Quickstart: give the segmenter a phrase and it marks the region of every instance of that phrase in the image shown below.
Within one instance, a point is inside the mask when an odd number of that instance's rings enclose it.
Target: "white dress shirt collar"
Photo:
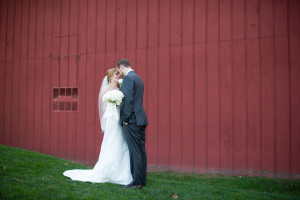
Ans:
[[[126,73],[126,75],[130,72],[135,70],[131,69]]]

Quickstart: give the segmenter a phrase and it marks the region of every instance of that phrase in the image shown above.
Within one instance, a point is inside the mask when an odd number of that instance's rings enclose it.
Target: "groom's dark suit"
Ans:
[[[124,77],[122,85],[120,90],[124,93],[124,98],[122,106],[120,108],[120,123],[122,126],[123,133],[128,145],[130,156],[131,174],[132,172],[133,180],[129,185],[146,185],[146,176],[147,162],[145,146],[145,130],[148,123],[147,117],[145,111],[143,107],[143,99],[144,85],[142,79],[133,71],[131,71]],[[122,122],[128,123],[127,125]]]

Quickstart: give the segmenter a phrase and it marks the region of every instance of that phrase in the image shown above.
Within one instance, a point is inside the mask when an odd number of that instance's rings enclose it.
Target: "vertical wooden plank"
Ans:
[[[134,69],[136,68],[136,50],[128,50],[125,52],[126,56],[126,57],[130,62],[131,67]]]
[[[274,36],[274,32],[273,34],[274,28],[274,18],[273,7],[274,1],[272,0],[260,0],[260,13],[259,11],[260,17],[260,36],[263,37],[267,37]]]
[[[260,72],[259,49],[259,43],[258,39],[247,39],[246,65],[247,71],[246,70],[247,78],[247,138],[247,159],[249,173],[252,175],[260,175],[256,173],[260,171],[260,165],[261,159],[260,161],[261,153],[260,149],[261,143],[260,139],[261,131],[261,107],[260,109],[261,104],[260,97],[261,99],[260,92],[261,87],[260,78]]]
[[[7,27],[7,23],[8,17],[7,19],[8,7],[8,0],[4,0],[2,1],[1,2],[0,22],[0,61],[5,60],[6,56],[6,43]],[[5,63],[2,65],[0,66],[5,66]],[[1,80],[3,80],[2,78]]]
[[[51,101],[52,98],[51,71],[52,62],[51,58],[45,58],[43,61],[43,70],[42,74],[43,78],[42,99],[43,99],[42,114],[42,152],[45,153],[50,154],[50,147],[52,135],[51,134],[51,114],[52,110]],[[53,24],[52,20],[53,18],[52,14],[53,6],[53,0],[48,0],[44,2],[44,24],[48,24],[44,26],[43,55],[45,57],[50,57],[52,52],[52,32]]]
[[[33,150],[34,150],[34,123],[33,125],[34,119],[34,115],[33,117],[34,109],[34,70],[35,64],[34,59],[28,59],[27,66],[27,73],[26,82],[27,80],[26,87],[27,87],[26,90],[26,149]]]
[[[158,165],[163,168],[167,169],[169,168],[170,148],[170,136],[171,138],[170,131],[170,116],[169,101],[170,103],[169,94],[169,83],[170,79],[169,74],[170,69],[169,68],[169,47],[163,47],[159,49],[158,66],[158,83],[159,87],[158,94],[158,113],[159,117],[158,126],[158,138],[159,136],[158,145]]]
[[[11,132],[9,133],[11,138],[11,144],[9,145],[16,147],[18,146],[18,139],[19,135],[18,130],[18,122],[19,118],[18,114],[19,104],[18,100],[19,92],[19,60],[15,60],[17,61],[13,61],[12,65],[12,69],[11,84]]]
[[[26,121],[27,115],[26,111],[27,105],[27,66],[27,60],[20,60],[20,74],[19,79],[20,77],[19,86],[20,90],[19,97],[19,141],[18,143],[20,148],[26,148]]]
[[[153,17],[155,18],[154,21],[156,21],[156,17],[157,11],[158,13],[158,22],[156,22],[158,25],[159,35],[157,39],[158,40],[155,39],[157,35],[155,34],[155,30],[157,26],[153,24],[152,28],[149,23],[149,30],[148,28],[149,36],[149,43],[151,39],[152,42],[153,40],[153,45],[155,45],[156,40],[158,42],[158,46],[169,46],[170,42],[170,1],[168,0],[159,0],[158,5],[158,10],[159,11],[154,10],[150,10],[149,8],[149,21]],[[152,44],[147,43],[150,48]],[[152,37],[150,33],[154,34],[153,35],[153,39],[150,37]],[[153,6],[151,7],[156,7],[156,2]]]
[[[51,107],[52,109],[51,102],[52,97],[51,78],[51,58],[47,57],[48,58],[43,58],[43,62],[42,77],[42,100],[41,105],[42,103],[42,110],[41,119],[42,117],[41,124],[42,127],[41,132],[42,136],[41,147],[41,152],[48,154],[50,153],[50,132],[51,126],[50,128],[51,122],[51,117],[50,119],[51,113]]]
[[[5,112],[4,114],[5,109],[4,105],[5,101],[4,102],[5,98],[4,98],[0,98],[0,144],[4,144],[4,128]],[[1,61],[0,59],[0,91],[0,95],[2,95],[4,97],[5,93],[5,61]]]
[[[259,27],[258,20],[258,15],[259,5],[258,0],[246,0],[246,8],[245,12],[246,16],[246,37],[249,38],[254,38],[258,37],[258,25]]]
[[[181,18],[182,12],[181,14],[182,8],[181,9],[182,4],[182,0],[177,0],[179,1],[170,1],[170,40],[170,44],[172,45],[176,45],[181,44],[182,22]]]
[[[182,44],[192,44],[194,41],[193,34],[194,16],[194,1],[192,0],[186,0],[188,1],[184,1],[182,9],[182,19],[184,23],[182,23]]]
[[[271,38],[263,38],[261,41],[261,50],[262,84],[262,127],[262,149],[261,172],[266,172],[261,175],[274,176],[275,160],[274,150],[275,140],[275,108],[275,74],[276,70],[274,60],[274,40]]]
[[[67,0],[62,0],[61,3],[61,16],[60,20],[61,20],[59,37],[60,39],[60,43],[59,50],[60,48],[59,59],[59,87],[67,87],[68,85],[68,75],[69,55],[68,57],[69,51],[69,1]],[[68,113],[64,111],[60,112],[59,111],[59,116],[58,125],[59,129],[58,136],[58,156],[62,158],[66,158],[67,154],[67,129]]]
[[[61,0],[53,0],[53,9],[52,17],[53,15],[52,24],[52,34],[51,53],[52,57],[51,64],[51,100],[53,97],[53,87],[60,87],[59,79],[60,61],[59,63],[60,47],[60,38],[61,16]],[[59,113],[57,112],[53,112],[51,109],[51,122],[50,143],[50,154],[53,155],[58,156],[58,139],[59,129],[58,125],[59,119]]]
[[[246,123],[246,80],[245,55],[246,54],[245,49],[245,40],[234,40],[232,48],[233,58],[232,63],[233,61],[233,81],[234,87],[233,96],[234,94],[233,101],[233,158],[234,160],[233,165],[233,170],[238,172],[245,173],[246,167],[246,158],[247,160],[246,149],[247,138],[246,131],[247,128]]]
[[[43,150],[42,149],[42,88],[43,78],[42,74],[43,66],[43,61],[41,57],[43,56],[43,44],[44,22],[44,1],[37,1],[36,8],[37,6],[36,21],[36,33],[35,50],[36,54],[35,65],[35,70],[34,74],[35,74],[34,80],[35,78],[34,93],[34,150],[39,151]]]
[[[300,27],[298,19],[299,15],[300,15],[299,10],[300,6],[299,1],[295,0],[289,0],[288,5],[289,6],[288,8],[289,26],[289,32],[290,36],[299,36],[300,34]],[[298,39],[296,38],[290,38],[292,39]],[[299,42],[297,40],[294,41],[297,42],[295,41]],[[293,53],[295,52],[290,52]]]
[[[232,17],[231,15],[232,7],[231,3],[232,1],[227,0],[225,1],[220,1],[220,21],[220,40],[230,40],[231,38],[232,32],[231,34],[232,26],[231,21]]]
[[[170,66],[172,66],[172,70],[170,70],[170,84],[170,99],[173,99],[170,103],[170,122],[171,126],[170,129],[170,133],[172,133],[172,137],[170,139],[170,169],[178,171],[181,170],[182,158],[182,137],[181,133],[182,127],[182,117],[181,108],[182,104],[181,97],[182,78],[181,73],[181,50],[180,46],[170,46]]]
[[[90,53],[94,53],[96,50],[96,7],[96,0],[91,0],[87,1],[88,6],[87,10],[88,8],[87,14],[88,12],[87,29],[87,52]]]
[[[6,61],[5,63],[6,55],[6,43],[7,19],[7,11],[8,5],[7,7],[8,2],[4,0],[4,1],[1,2],[0,23],[0,96],[5,97],[5,79]],[[0,143],[4,145],[4,136],[5,132],[4,131],[5,109],[4,104],[5,106],[5,98],[1,98],[0,99]]]
[[[85,0],[79,0],[79,18],[78,27],[80,35],[78,40],[79,50],[80,54],[86,53],[87,51],[87,1]]]
[[[11,145],[11,135],[10,137],[11,131],[11,105],[12,107],[11,100],[11,95],[12,91],[11,87],[12,87],[11,81],[12,77],[12,69],[13,65],[12,61],[6,61],[5,68],[5,80],[4,103],[4,140],[3,144],[6,145]]]
[[[160,37],[162,36],[161,34],[165,33],[165,35],[167,30],[168,32],[168,27],[165,27],[165,30],[166,31],[162,31],[161,28],[164,28],[162,25],[161,27],[161,23],[166,23],[163,25],[167,25],[165,24],[168,23],[168,17],[164,11],[165,15],[165,18],[158,15],[162,13],[161,12],[159,13],[158,7],[159,5],[158,0],[153,0],[155,1],[148,1],[148,7],[147,5],[148,11],[147,9],[148,17],[148,48],[150,48],[157,47],[159,39],[163,39]],[[163,22],[159,21],[158,18],[163,20]],[[162,1],[161,5],[162,4],[166,2],[167,1]],[[160,31],[160,32],[158,31],[159,29]]]
[[[71,55],[69,58],[69,71],[68,73],[69,77],[68,82],[68,86],[73,87],[77,87],[78,85],[77,75],[78,69],[78,62],[80,58],[78,50],[78,17],[79,13],[78,6],[78,0],[74,0],[76,1],[70,1],[70,8],[69,31],[69,35],[70,33],[69,42],[69,54]],[[78,112],[70,112],[69,114],[68,112],[67,133],[67,159],[70,160],[75,161],[76,159],[76,145],[77,127],[76,129],[77,122]]]
[[[21,31],[21,26],[22,8],[22,1],[20,0],[16,0],[15,3],[15,8],[14,25],[14,42],[13,47],[14,51],[13,60],[16,60],[20,58],[20,53],[21,37],[20,39]]]
[[[115,68],[116,60],[116,52],[114,51],[112,52],[106,52],[106,60],[105,58],[106,64],[105,63],[106,70],[113,68],[114,66]]]
[[[245,27],[244,29],[245,23],[245,11],[244,6],[245,8],[245,2],[240,0],[232,0],[232,36],[233,38],[231,39],[240,39],[244,38],[245,34]]]
[[[299,87],[300,83],[299,76],[300,78],[300,68],[299,70],[300,62],[300,57],[299,59],[300,49],[299,47],[300,43],[300,27],[298,19],[299,19],[300,15],[299,11],[300,7],[299,1],[291,0],[289,2],[289,18],[290,50],[290,63],[291,91],[291,99],[290,103],[291,103],[290,107],[291,111],[291,127],[290,150],[291,154],[290,161],[290,174],[299,174],[300,170],[300,160],[299,156],[300,148],[300,133],[299,135],[300,125],[299,123],[300,119],[300,105],[299,101],[300,97],[300,91]]]
[[[116,50],[125,50],[126,48],[126,36],[127,32],[125,31],[126,29],[126,0],[117,0],[117,4],[116,21]]]
[[[145,95],[143,96],[146,96],[146,91],[148,90],[147,75],[147,53],[146,49],[140,49],[135,53],[137,54],[136,61],[136,67],[134,69],[143,81],[144,85],[144,91]],[[147,105],[147,101],[148,102],[146,98],[143,101],[143,105],[146,109]]]
[[[300,51],[299,44],[300,46],[300,36],[298,33],[298,36],[293,37],[292,36],[290,40],[291,58],[290,56],[291,62],[291,121],[291,144],[290,142],[291,153],[290,164],[291,162],[290,170],[290,174],[295,176],[299,174],[300,170],[300,160],[299,156],[300,148],[300,138],[299,134],[300,126],[299,122],[300,120],[300,105],[299,101],[300,97],[300,91],[299,87],[300,83],[299,79],[300,75],[300,71],[299,67],[300,65],[300,61],[299,57]],[[294,10],[292,14],[292,15],[296,15],[297,14],[295,13],[299,11]],[[299,8],[299,3],[297,7]]]
[[[194,138],[194,92],[194,78],[191,73],[192,71],[194,74],[194,60],[193,53],[194,55],[193,47],[192,42],[193,44],[193,28],[194,20],[193,22],[194,14],[194,1],[189,0],[184,2],[182,9],[182,21],[183,19],[182,28],[182,44],[184,44],[182,47],[182,61],[181,63],[184,67],[182,71],[182,134],[182,148],[183,146],[182,159],[183,164],[182,166],[182,170],[192,172],[194,168],[194,157],[195,159],[194,151],[194,147],[195,143]]]
[[[207,38],[207,42],[218,41],[219,27],[218,22],[219,24],[219,9],[218,0],[211,0],[207,1]]]
[[[147,47],[147,0],[138,0],[137,3],[137,47],[138,49]]]
[[[28,35],[29,33],[28,42],[28,58],[34,58],[36,54],[36,47],[35,49],[36,41],[36,20],[37,22],[36,16],[37,8],[37,4],[36,0],[30,0],[29,3],[29,28]]]
[[[219,81],[218,56],[218,43],[208,43],[207,46],[207,98],[208,100],[207,105],[208,135],[207,141],[208,143],[208,171],[212,171],[219,170],[219,164],[220,159],[219,150],[220,147],[219,134],[220,129],[219,124]]]
[[[207,78],[206,73],[207,75],[206,67],[205,54],[206,44],[197,44],[194,48],[194,56],[195,64],[194,62],[195,69],[194,73],[195,89],[195,94],[194,121],[195,131],[194,129],[195,135],[195,172],[206,173],[206,165],[207,161],[206,157],[207,151],[206,153],[207,145],[207,118],[206,114],[207,102],[207,97],[206,82]]]
[[[43,48],[43,57],[50,57],[51,55],[51,50],[52,32],[52,21],[53,15],[52,17],[53,1],[51,0],[46,0],[44,4],[44,24]]]
[[[109,51],[114,51],[116,46],[116,33],[115,28],[116,20],[116,0],[108,0],[110,1],[106,1],[106,51],[111,52]]]
[[[205,42],[206,34],[206,0],[195,0],[194,7],[195,7],[194,20],[194,43],[196,44],[200,43]]]
[[[104,68],[105,60],[105,53],[98,53],[100,54],[96,54],[96,58],[95,65],[96,63],[95,74],[95,85],[94,89],[95,93],[94,97],[95,101],[94,103],[95,107],[94,117],[95,123],[95,131],[94,148],[95,156],[94,154],[95,161],[97,161],[99,157],[101,144],[102,142],[103,136],[100,124],[101,124],[99,114],[99,110],[98,101],[101,85],[103,80],[106,75],[105,66]]]
[[[194,110],[194,76],[190,73],[194,71],[193,52],[193,45],[187,45],[182,47],[182,66],[184,66],[182,73],[182,94],[181,92],[182,98],[182,108],[181,106],[182,112],[182,141],[182,170],[185,171],[189,171],[189,172],[193,171],[194,165],[194,144],[195,146],[194,139],[194,114],[193,116]],[[192,29],[190,29],[190,30],[192,34]]]
[[[127,14],[126,33],[126,49],[136,49],[137,47],[137,39],[136,41],[137,35],[137,1],[139,0],[127,0]]]
[[[22,2],[20,1],[15,1],[14,16],[14,31],[13,35],[14,39],[13,48],[14,49],[13,56],[12,75],[12,98],[11,119],[11,145],[16,147],[18,144],[19,135],[18,128],[18,123],[19,117],[18,113],[19,105],[18,99],[19,93],[19,70],[20,48],[20,43],[21,21],[21,16]]]
[[[42,57],[43,55],[43,50],[44,42],[43,44],[44,36],[44,18],[45,14],[44,7],[44,0],[38,0],[37,3],[37,7],[36,30],[36,46],[35,44],[36,57]]]
[[[85,98],[86,92],[86,86],[85,82],[86,78],[86,59],[87,59],[85,54],[84,54],[80,56],[80,60],[78,62],[78,82],[79,90],[78,88],[79,104],[79,109],[77,121],[76,142],[76,162],[84,164],[85,160],[85,154],[86,134],[85,128],[86,120],[85,122],[86,116],[85,118],[86,112],[86,96]],[[79,20],[82,20],[81,19],[81,8],[80,10],[80,15]],[[80,27],[83,23],[80,21]],[[82,3],[81,1],[80,4]],[[83,43],[82,41],[81,44]]]
[[[290,154],[289,150],[290,130],[290,86],[289,67],[288,44],[288,37],[275,37],[276,71],[276,123],[276,144],[275,142],[276,147],[275,151],[276,155],[276,176],[282,176],[281,172],[289,172],[289,160]]]
[[[29,6],[30,8],[29,4],[29,0],[23,0],[22,3],[22,19],[21,27],[22,25],[21,32],[21,59],[24,59],[28,57],[28,39],[29,30],[28,32],[29,26]]]
[[[12,57],[13,59],[13,41],[14,23],[7,23],[6,35],[6,39],[5,60],[6,60],[5,67],[5,81],[4,86],[5,84],[4,93],[4,144],[7,145],[11,145],[11,109],[12,103],[11,105],[12,97],[12,82],[11,80],[13,76],[12,72],[13,66]],[[9,1],[7,7],[7,21],[10,22],[14,22],[14,1]]]
[[[6,32],[7,30],[6,37],[6,60],[11,60],[13,59],[13,55],[14,39],[14,13],[15,15],[14,8],[15,4],[14,1],[9,1],[7,7],[7,26]]]
[[[232,147],[233,145],[233,125],[232,127],[233,121],[233,94],[232,69],[231,41],[225,41],[220,43],[220,61],[219,59],[220,67],[220,124],[221,138],[220,145],[221,153],[220,157],[221,161],[220,165],[223,172],[227,172],[232,171],[233,157],[232,159],[233,151]]]
[[[106,41],[105,43],[106,37],[106,16],[106,0],[98,0],[96,4],[97,4],[96,13],[96,52],[99,53],[99,52],[103,53],[105,50]]]
[[[92,1],[88,1],[88,13],[87,36],[87,44],[88,52],[93,54],[87,55],[87,70],[86,93],[87,96],[86,113],[86,163],[93,166],[95,157],[94,154],[94,142],[95,132],[94,123],[95,125],[94,118],[94,101],[95,103],[94,94],[94,83],[95,75],[94,77],[95,69],[95,61],[96,41],[96,20],[97,22],[96,15],[96,8],[97,8],[95,0],[90,0]]]
[[[94,114],[95,110],[99,110],[96,108],[94,108],[95,103],[94,94],[95,71],[95,54],[89,54],[88,56],[87,54],[86,79],[86,120],[86,130],[85,128],[86,136],[86,156],[85,154],[86,160],[86,164],[91,165],[95,164],[94,163],[94,144],[95,130],[94,123],[95,125],[94,118]]]
[[[146,94],[147,101],[150,102],[146,107],[149,124],[146,131],[147,131],[146,136],[147,136],[146,141],[147,158],[148,168],[154,166],[156,167],[158,164],[158,136],[159,138],[158,131],[158,123],[159,119],[158,110],[158,74],[158,49],[156,48],[150,48],[147,52],[147,66],[149,66],[149,71],[151,68],[151,73],[147,73],[147,79],[152,82],[148,86],[145,94]]]
[[[34,150],[40,152],[42,148],[42,121],[42,94],[42,84],[43,82],[42,77],[42,71],[43,65],[42,58],[36,58],[34,61],[34,85],[33,104],[33,117],[34,123],[33,121],[34,126],[34,130],[33,137]]]
[[[287,24],[288,24],[287,19],[288,16],[287,11],[287,0],[275,0],[274,3],[274,14],[275,32],[275,36],[278,36],[287,35],[288,31]]]

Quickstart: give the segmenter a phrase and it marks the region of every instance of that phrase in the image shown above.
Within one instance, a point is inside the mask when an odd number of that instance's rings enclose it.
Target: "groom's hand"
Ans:
[[[123,123],[124,125],[128,125],[128,123],[124,122]]]

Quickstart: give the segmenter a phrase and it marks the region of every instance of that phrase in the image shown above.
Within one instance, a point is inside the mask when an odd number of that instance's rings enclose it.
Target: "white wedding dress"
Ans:
[[[105,110],[101,122],[102,129],[105,129],[100,153],[98,161],[95,165],[93,169],[89,170],[82,170],[78,169],[65,171],[63,174],[73,180],[85,182],[100,183],[108,182],[117,184],[126,185],[132,182],[132,177],[130,169],[130,160],[128,148],[127,144],[122,133],[122,129],[119,123],[119,117],[120,113],[119,108],[115,105],[108,103],[110,104],[105,105]]]

